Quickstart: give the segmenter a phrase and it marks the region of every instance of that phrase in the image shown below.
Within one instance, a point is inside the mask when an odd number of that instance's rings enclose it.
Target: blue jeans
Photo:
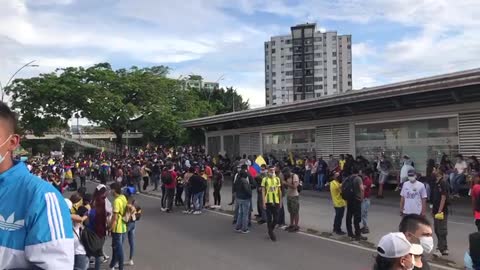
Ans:
[[[368,211],[370,207],[370,199],[366,198],[362,201],[361,208],[361,218],[363,227],[368,227],[367,222],[368,224]]]
[[[204,192],[200,192],[193,195],[193,200],[194,210],[197,211],[202,211],[203,209],[203,202]]]
[[[123,270],[124,255],[123,250],[123,244],[125,237],[125,233],[112,233],[112,258],[110,264],[110,268],[113,268],[118,261],[118,264],[119,270]]]
[[[321,189],[322,191],[325,184],[325,174],[323,174],[319,173],[317,177],[318,177],[318,180],[317,189],[321,191]]]
[[[341,228],[343,217],[344,217],[345,207],[334,207],[335,211],[335,215],[333,229],[334,232],[338,232],[342,231]]]
[[[311,185],[311,172],[310,170],[306,170],[305,173],[304,177],[304,181],[307,187],[309,188]]]
[[[85,255],[75,255],[74,258],[74,270],[87,270],[89,265],[89,260],[87,256]]]
[[[135,249],[135,234],[136,222],[129,222],[127,225],[127,233],[128,241],[130,249],[130,254],[129,259],[132,260],[133,260]]]
[[[237,206],[238,204],[238,215],[236,224],[236,228],[237,230],[241,229],[243,231],[247,231],[248,229],[249,218],[250,212],[250,201],[249,199],[245,200],[242,200],[237,198],[236,201]]]

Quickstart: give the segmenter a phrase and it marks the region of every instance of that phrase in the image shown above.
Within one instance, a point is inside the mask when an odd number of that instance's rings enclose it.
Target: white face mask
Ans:
[[[433,250],[434,244],[434,242],[433,237],[429,236],[424,236],[419,238],[420,242],[420,244],[424,250],[424,253],[429,253]]]
[[[275,173],[269,173],[267,174],[271,177],[274,177],[275,175]]]
[[[415,183],[416,181],[416,177],[408,177],[408,178],[411,183]]]
[[[8,150],[3,157],[0,153],[0,164],[4,162],[3,161],[7,158],[6,157],[9,152]],[[0,146],[1,147],[5,145],[10,139],[12,136],[11,134]]]

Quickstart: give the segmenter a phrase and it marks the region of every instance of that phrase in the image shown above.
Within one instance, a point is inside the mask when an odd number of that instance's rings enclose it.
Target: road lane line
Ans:
[[[325,237],[304,232],[299,232],[297,233],[305,236],[319,239],[335,243],[346,246],[376,253],[376,251],[377,250],[366,247],[353,244]],[[458,268],[456,268],[445,266],[430,262],[429,264],[434,267],[445,270],[458,270]],[[229,217],[233,217],[233,215],[213,210],[208,209],[204,209],[205,211],[220,215]],[[142,196],[158,200],[162,199],[157,196],[150,195],[148,194],[140,193],[136,195],[142,195]]]

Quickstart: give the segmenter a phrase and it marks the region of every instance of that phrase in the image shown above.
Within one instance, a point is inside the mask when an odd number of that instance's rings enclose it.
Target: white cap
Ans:
[[[99,184],[98,186],[97,184],[96,190],[98,190],[98,191],[102,189],[102,188],[106,188],[104,189],[108,188],[103,184]]]
[[[406,238],[404,234],[400,232],[390,233],[382,237],[378,245],[377,250],[379,255],[385,258],[399,258],[404,256],[408,254],[419,255],[423,254],[423,249],[420,245],[414,244],[412,245]]]
[[[73,206],[73,204],[70,199],[66,198],[65,197],[65,201],[69,209],[71,210]]]

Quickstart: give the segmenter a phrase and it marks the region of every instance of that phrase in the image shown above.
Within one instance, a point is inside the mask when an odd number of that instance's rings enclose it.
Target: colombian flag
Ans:
[[[260,154],[254,162],[253,161],[252,167],[257,171],[255,172],[260,173],[261,171],[261,165],[266,165],[266,161],[264,159]]]

